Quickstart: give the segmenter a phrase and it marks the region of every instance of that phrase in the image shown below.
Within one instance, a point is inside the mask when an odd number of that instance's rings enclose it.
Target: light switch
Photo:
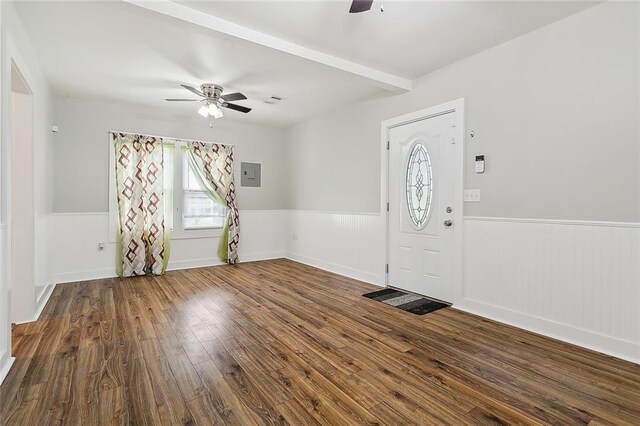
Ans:
[[[471,189],[469,190],[464,190],[464,202],[480,202],[481,200],[481,193],[480,189]]]
[[[480,174],[484,173],[485,169],[485,160],[484,155],[477,155],[475,158],[475,172],[479,174]]]

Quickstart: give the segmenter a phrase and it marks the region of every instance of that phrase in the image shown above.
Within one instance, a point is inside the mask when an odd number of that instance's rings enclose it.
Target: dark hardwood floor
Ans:
[[[57,286],[39,321],[14,328],[14,354],[17,358],[0,391],[1,424],[240,424],[334,424],[563,424],[640,424],[640,366],[447,308],[420,317],[360,296],[376,287],[286,260],[276,260],[171,272],[162,277],[102,280]]]

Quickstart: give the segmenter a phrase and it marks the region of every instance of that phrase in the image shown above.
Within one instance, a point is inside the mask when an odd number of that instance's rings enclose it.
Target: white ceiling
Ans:
[[[224,118],[275,126],[289,126],[336,107],[364,99],[390,95],[372,81],[354,74],[244,40],[130,4],[119,2],[49,2],[18,2],[16,8],[39,55],[46,74],[55,92],[62,95],[121,101],[172,110],[178,113],[193,114],[198,106],[194,103],[167,103],[165,97],[192,97],[179,84],[218,83],[225,87],[225,92],[242,91],[250,100],[237,103],[254,108],[248,115],[227,111]],[[190,8],[338,57],[399,76],[413,78],[572,14],[591,5],[581,2],[385,2],[385,13],[380,13],[375,1],[372,11],[357,15],[348,14],[349,1],[329,2],[226,2],[185,2]],[[263,100],[273,95],[284,97],[279,105],[266,105]]]
[[[218,17],[288,40],[294,40],[299,44],[400,76],[414,78],[573,14],[594,4],[580,1],[421,1],[375,0],[369,13],[349,14],[350,0],[336,1],[181,1],[178,2]],[[380,12],[380,4],[384,4],[384,13]]]

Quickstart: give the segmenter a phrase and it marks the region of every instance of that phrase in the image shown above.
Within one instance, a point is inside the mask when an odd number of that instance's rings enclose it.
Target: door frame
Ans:
[[[419,121],[425,120],[445,113],[456,112],[456,127],[454,133],[455,142],[454,151],[453,196],[453,217],[454,225],[450,228],[454,232],[453,245],[453,287],[451,304],[462,300],[463,263],[463,210],[464,204],[463,200],[464,188],[464,135],[465,121],[464,98],[458,99],[382,121],[381,127],[381,212],[385,213],[384,228],[384,285],[388,287],[389,283],[388,265],[389,261],[389,224],[390,216],[388,208],[389,198],[389,130],[393,128]]]

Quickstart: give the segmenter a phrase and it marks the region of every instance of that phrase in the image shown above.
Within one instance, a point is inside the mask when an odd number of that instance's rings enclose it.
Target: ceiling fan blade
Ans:
[[[223,95],[220,97],[226,101],[231,101],[246,100],[247,98],[246,96],[241,93],[238,92],[234,93]]]
[[[204,95],[202,92],[195,88],[191,86],[183,84],[181,84],[182,87],[186,89],[199,96],[204,97]]]
[[[250,108],[235,104],[227,103],[222,104],[223,107],[241,112],[246,113],[250,112],[252,109]]]
[[[201,100],[193,99],[181,99],[169,98],[164,99],[167,101],[199,101]]]
[[[358,13],[370,10],[372,6],[373,0],[353,0],[350,8],[349,13]]]

